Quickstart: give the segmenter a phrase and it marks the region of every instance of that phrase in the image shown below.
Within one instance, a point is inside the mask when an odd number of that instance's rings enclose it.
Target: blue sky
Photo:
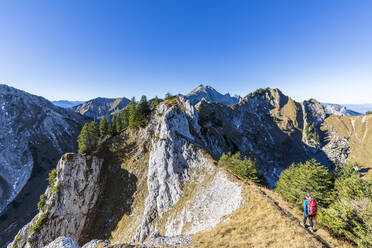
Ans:
[[[106,1],[19,1],[0,1],[0,82],[52,99],[85,100],[99,96],[110,97],[147,95],[148,97],[163,96],[166,92],[177,93],[187,93],[201,83],[211,85],[221,92],[244,95],[261,87],[275,87],[297,100],[304,100],[312,97],[324,102],[349,103],[372,103],[372,1],[344,1],[340,0],[300,1],[259,0],[231,1],[164,1],[160,0]]]

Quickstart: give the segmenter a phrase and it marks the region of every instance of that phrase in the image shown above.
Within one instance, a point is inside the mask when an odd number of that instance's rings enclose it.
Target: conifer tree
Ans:
[[[138,107],[140,114],[141,115],[145,117],[150,113],[150,110],[149,105],[147,99],[145,95],[144,94],[141,98],[140,103],[139,102]]]
[[[122,114],[123,113],[119,112],[116,117],[116,133],[120,133],[123,129],[122,120]]]
[[[136,120],[138,117],[137,108],[136,104],[137,105],[135,101],[135,97],[133,97],[128,105],[127,110],[128,108],[128,126],[131,130],[132,129],[136,128]]]
[[[78,148],[79,146],[78,152],[81,154],[86,154],[88,150],[88,142],[89,144],[88,135],[88,123],[85,123],[78,137]]]
[[[94,121],[90,123],[86,123],[83,127],[78,137],[78,144],[79,148],[78,152],[82,154],[86,154],[94,150],[96,147],[98,143],[98,130],[96,121]]]
[[[101,119],[99,127],[100,133],[100,137],[102,137],[102,138],[108,135],[110,135],[110,129],[109,125],[107,121],[107,117],[105,116]]]
[[[172,97],[171,93],[167,92],[164,99],[166,100]]]
[[[128,108],[124,108],[126,109],[122,110],[122,116],[121,121],[123,129],[124,128],[128,128],[129,124],[129,112]]]
[[[89,151],[93,151],[96,147],[98,143],[99,133],[98,126],[96,120],[94,120],[94,121],[88,124],[88,128],[89,146]]]
[[[150,108],[150,110],[152,110],[156,108],[159,104],[160,102],[158,97],[156,96],[152,102]]]
[[[111,120],[111,134],[112,136],[116,135],[117,131],[116,124],[116,116],[114,115],[112,115]]]

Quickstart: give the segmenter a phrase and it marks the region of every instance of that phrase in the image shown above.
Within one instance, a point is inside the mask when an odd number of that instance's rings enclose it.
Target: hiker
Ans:
[[[302,222],[300,223],[305,229],[306,227],[306,223],[308,217],[309,219],[310,227],[309,231],[314,232],[313,227],[313,218],[315,218],[316,212],[316,202],[311,196],[308,192],[306,195],[306,199],[304,201],[304,218]]]

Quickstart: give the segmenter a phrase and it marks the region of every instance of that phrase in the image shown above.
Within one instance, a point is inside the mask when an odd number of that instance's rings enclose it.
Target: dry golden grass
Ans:
[[[193,246],[196,247],[322,247],[322,244],[316,240],[314,236],[310,234],[296,222],[292,221],[281,213],[271,201],[262,194],[257,186],[242,184],[245,204],[228,217],[227,221],[220,223],[213,229],[193,236]],[[342,241],[332,238],[326,230],[320,229],[316,233],[334,247],[351,247],[351,245]],[[264,190],[272,197],[279,202],[281,206],[294,213],[297,218],[301,218],[301,211],[295,208],[290,204],[286,202],[277,194],[269,190]]]

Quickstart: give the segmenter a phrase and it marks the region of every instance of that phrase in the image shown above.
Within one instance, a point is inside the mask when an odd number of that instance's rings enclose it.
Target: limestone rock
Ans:
[[[81,234],[84,230],[87,215],[94,207],[100,192],[98,181],[102,164],[102,160],[95,157],[87,157],[77,154],[67,154],[62,157],[57,166],[57,177],[54,185],[49,186],[45,194],[47,198],[45,206],[33,220],[20,230],[16,237],[20,236],[20,241],[15,240],[7,246],[11,248],[14,243],[18,243],[18,247],[43,247],[59,236],[67,236],[78,242]]]
[[[52,242],[46,246],[44,247],[47,248],[79,248],[81,247],[70,238],[68,238],[63,236],[56,239]]]

